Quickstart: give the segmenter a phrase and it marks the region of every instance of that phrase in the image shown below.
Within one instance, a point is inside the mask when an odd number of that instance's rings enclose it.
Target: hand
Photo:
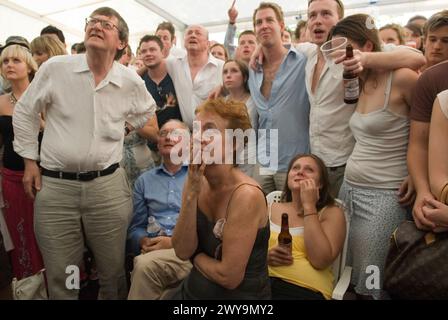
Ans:
[[[424,206],[422,207],[422,211],[426,219],[427,219],[435,224],[435,228],[433,228],[433,231],[438,232],[442,231],[448,227],[448,206],[445,204],[432,198],[424,198]]]
[[[306,179],[301,181],[300,182],[300,196],[302,204],[304,209],[309,208],[315,208],[319,198],[319,189],[317,188],[313,179]]]
[[[143,76],[148,70],[149,69],[145,66],[142,67],[137,70],[136,71],[139,76]]]
[[[344,54],[333,61],[337,64],[342,62],[344,67],[344,71],[347,71],[352,73],[356,75],[358,75],[364,70],[365,60],[365,54],[362,52],[358,50],[353,50],[354,55],[353,58],[345,60],[346,59],[346,55]]]
[[[430,199],[435,199],[433,195],[429,192],[419,192],[421,193],[417,193],[416,199],[414,205],[412,213],[413,215],[414,221],[418,229],[425,230],[429,231],[430,230],[434,229],[436,226],[433,222],[427,219],[422,209],[426,202]]]
[[[35,194],[41,190],[41,175],[40,170],[35,160],[24,159],[25,165],[25,169],[23,179],[23,183],[25,192],[27,196],[34,200],[35,198]]]
[[[210,92],[208,96],[208,99],[216,99],[220,97],[223,94],[224,88],[222,85],[219,85],[216,87],[211,91]]]
[[[278,246],[274,247],[268,251],[268,264],[271,266],[283,266],[292,265],[293,263],[293,259],[290,251],[286,248],[276,245]]]
[[[238,16],[238,12],[235,7],[235,4],[236,0],[234,0],[229,10],[228,11],[229,23],[231,24],[235,24]]]
[[[416,195],[414,186],[411,177],[408,175],[401,184],[399,189],[397,193],[399,198],[398,202],[399,202],[402,207],[406,207],[412,205],[412,204],[415,199]]]
[[[158,236],[153,238],[145,237],[140,240],[141,250],[142,254],[153,251],[158,250],[164,249],[168,249],[172,248],[171,237],[162,236]]]
[[[176,96],[172,93],[171,92],[167,95],[166,100],[166,106],[169,107],[176,106],[177,104]]]
[[[190,163],[188,171],[187,180],[184,189],[189,192],[191,192],[195,195],[199,195],[206,165],[203,161],[202,158],[201,142],[193,137],[190,144]],[[194,145],[198,145],[195,151]]]
[[[249,62],[249,66],[255,71],[258,71],[259,66],[263,64],[264,55],[260,45],[257,45],[257,46],[252,55]]]

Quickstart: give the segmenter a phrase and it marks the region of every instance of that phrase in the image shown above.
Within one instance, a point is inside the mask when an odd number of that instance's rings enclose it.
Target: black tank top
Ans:
[[[178,298],[183,299],[227,299],[231,300],[238,299],[251,299],[255,300],[271,298],[270,284],[268,275],[267,258],[268,243],[270,235],[269,222],[268,218],[266,225],[258,230],[254,245],[247,264],[243,281],[236,289],[230,290],[223,287],[207,279],[193,266],[191,272],[182,285],[182,289]],[[198,244],[200,251],[214,258],[222,243],[220,239],[216,238],[213,232],[215,222],[209,220],[205,214],[198,207],[197,214],[197,222]],[[243,184],[242,184],[233,189],[235,190]]]
[[[12,116],[2,115],[4,116],[0,116],[0,134],[1,132],[4,147],[3,160],[3,166],[9,170],[18,171],[24,171],[24,163],[23,158],[14,151],[13,147],[13,143],[14,136],[12,122]]]

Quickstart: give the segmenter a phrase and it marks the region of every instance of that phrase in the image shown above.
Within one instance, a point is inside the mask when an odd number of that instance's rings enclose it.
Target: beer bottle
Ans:
[[[358,102],[359,96],[359,81],[358,76],[351,72],[343,71],[344,97],[344,102],[347,104],[354,104]],[[346,45],[346,59],[353,58],[353,48],[351,44]]]
[[[284,213],[282,214],[281,231],[278,236],[278,242],[280,246],[287,248],[291,251],[292,249],[292,237],[289,231],[288,213]]]

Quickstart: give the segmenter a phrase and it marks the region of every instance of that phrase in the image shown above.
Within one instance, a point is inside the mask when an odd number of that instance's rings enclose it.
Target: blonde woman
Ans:
[[[48,35],[44,35],[36,38],[31,42],[30,46],[33,57],[39,67],[46,61],[50,58],[54,56],[61,55],[66,55],[67,53],[65,47],[63,43],[57,39]]]
[[[4,212],[6,222],[14,247],[11,253],[11,258],[14,276],[20,279],[31,275],[40,270],[43,266],[42,258],[35,239],[33,228],[33,201],[25,195],[22,181],[24,169],[24,161],[13,149],[14,134],[12,124],[12,116],[15,105],[27,88],[37,69],[37,64],[33,59],[29,50],[26,46],[13,44],[4,48],[0,56],[1,74],[11,87],[11,92],[0,97],[0,134],[4,147],[2,177],[2,190],[5,203]]]

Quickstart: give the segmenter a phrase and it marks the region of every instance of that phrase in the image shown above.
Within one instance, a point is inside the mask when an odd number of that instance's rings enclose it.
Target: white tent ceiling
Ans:
[[[168,20],[174,23],[180,35],[188,24],[202,24],[209,29],[212,39],[222,42],[227,23],[227,11],[233,0],[74,0],[67,1],[57,0],[0,0],[0,43],[4,43],[5,39],[11,35],[21,35],[30,40],[39,35],[40,30],[47,25],[52,24],[63,30],[68,45],[82,41],[83,37],[84,19],[95,9],[102,6],[112,7],[120,13],[128,23],[130,30],[130,42],[133,48],[142,36],[149,33],[153,33],[159,23]],[[368,13],[375,16],[379,25],[391,22],[405,23],[410,16],[417,14],[429,15],[435,12],[448,7],[445,0],[343,0],[346,7],[346,15],[361,12]],[[306,18],[306,9],[308,0],[273,0],[282,7],[285,14],[287,25],[294,26],[298,18]],[[236,7],[239,11],[238,24],[239,30],[252,28],[251,22],[253,10],[259,5],[260,0],[236,0]]]

